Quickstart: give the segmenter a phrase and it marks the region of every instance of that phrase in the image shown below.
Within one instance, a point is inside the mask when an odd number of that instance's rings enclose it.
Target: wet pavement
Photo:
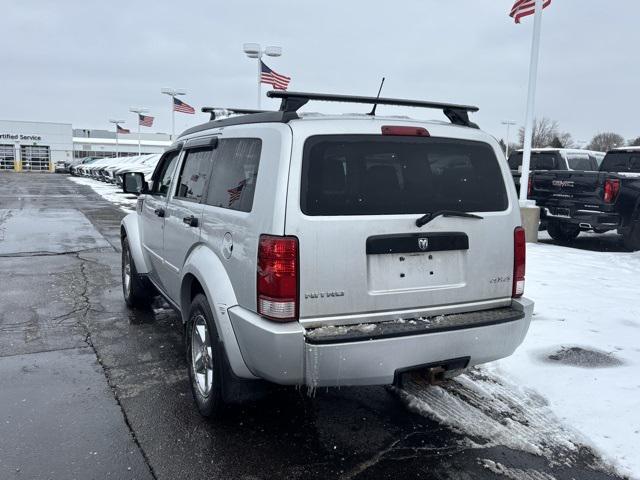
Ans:
[[[401,395],[382,387],[319,390],[313,398],[294,388],[277,389],[253,404],[229,408],[223,418],[211,423],[198,416],[189,390],[180,317],[159,301],[153,311],[129,311],[123,303],[120,282],[119,222],[124,213],[85,186],[71,183],[66,176],[43,174],[0,174],[0,455],[0,478],[123,478],[327,479],[430,478],[443,479],[528,478],[532,479],[615,478],[590,450],[582,447],[567,457],[564,452],[549,445],[550,457],[516,449],[510,442],[488,442],[409,410]],[[46,221],[24,230],[1,220],[7,214],[36,225],[39,213],[58,220],[52,228]],[[471,394],[465,399],[458,390],[453,392],[475,408],[482,409],[483,399]],[[53,229],[50,245],[41,230]],[[82,235],[67,235],[77,229]]]

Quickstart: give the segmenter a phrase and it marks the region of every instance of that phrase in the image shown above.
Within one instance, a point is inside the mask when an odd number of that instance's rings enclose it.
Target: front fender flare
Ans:
[[[144,256],[142,246],[140,231],[139,217],[137,213],[131,213],[124,217],[121,223],[121,235],[128,237],[129,249],[137,271],[140,274],[148,274],[150,271]]]
[[[187,280],[189,274],[196,278],[202,287],[211,307],[218,332],[224,345],[228,360],[234,374],[239,377],[253,379],[257,378],[250,371],[244,362],[228,313],[228,309],[238,304],[234,290],[225,268],[217,255],[207,247],[203,245],[196,246],[188,257],[182,270],[181,281],[180,306],[184,316],[187,312],[189,299],[188,295]]]

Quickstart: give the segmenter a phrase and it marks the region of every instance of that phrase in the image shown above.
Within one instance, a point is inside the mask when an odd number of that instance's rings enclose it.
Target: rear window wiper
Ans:
[[[442,210],[434,212],[429,212],[419,218],[415,221],[415,225],[420,228],[434,219],[440,216],[449,217],[456,217],[478,219],[483,219],[483,217],[478,215],[469,213],[449,210]]]

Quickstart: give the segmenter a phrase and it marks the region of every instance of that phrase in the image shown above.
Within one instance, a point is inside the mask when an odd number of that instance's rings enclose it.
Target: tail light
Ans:
[[[422,127],[402,126],[381,126],[381,132],[383,135],[398,136],[415,136],[428,137],[430,136],[429,131]]]
[[[619,179],[606,179],[604,186],[604,203],[613,203],[617,197],[620,189],[620,183]]]
[[[514,231],[514,261],[513,278],[512,297],[517,298],[522,296],[524,292],[525,280],[526,248],[525,230],[521,227],[516,227]]]
[[[297,320],[298,313],[298,238],[290,236],[279,236],[261,235],[259,240],[257,270],[257,308],[259,314],[272,320],[284,322]]]
[[[528,180],[527,193],[527,197],[531,197],[533,189],[533,178],[529,176]]]

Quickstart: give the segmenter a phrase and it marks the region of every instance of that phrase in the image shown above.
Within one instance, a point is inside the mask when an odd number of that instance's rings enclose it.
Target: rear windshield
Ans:
[[[532,152],[531,155],[530,166],[530,170],[554,170],[561,169],[559,160],[560,156],[554,152]],[[523,152],[515,152],[509,155],[508,163],[511,170],[521,170]]]
[[[508,199],[499,164],[492,148],[487,143],[439,138],[393,137],[374,135],[330,135],[310,137],[305,143],[302,168],[301,209],[307,215],[361,215],[416,214],[446,210],[470,212],[504,211],[508,206]]]
[[[571,170],[586,171],[594,171],[598,169],[597,163],[594,157],[590,156],[587,154],[568,154],[567,157],[568,165]]]
[[[600,170],[608,172],[629,172],[640,173],[640,152],[626,152],[623,151],[619,152],[613,152],[607,153],[601,165]]]

